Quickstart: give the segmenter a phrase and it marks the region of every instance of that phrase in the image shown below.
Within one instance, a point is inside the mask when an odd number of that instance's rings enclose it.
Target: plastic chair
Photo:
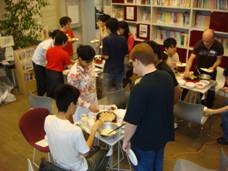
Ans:
[[[207,117],[203,116],[204,110],[204,106],[200,104],[187,103],[182,101],[180,101],[174,105],[174,115],[186,121],[202,125],[207,121]]]
[[[218,169],[208,169],[201,166],[192,162],[187,160],[181,159],[176,160],[174,168],[174,171],[227,171],[228,167],[228,160],[227,156],[224,151],[225,150],[221,149],[220,161],[220,165]]]
[[[29,144],[33,146],[33,152],[32,161],[34,165],[38,167],[38,164],[35,163],[35,158],[36,150],[41,151],[39,152],[49,153],[49,147],[47,146],[39,145],[36,143],[44,139],[45,135],[44,126],[45,117],[49,115],[49,111],[47,109],[43,108],[34,108],[24,113],[19,122],[19,127],[23,135]]]
[[[217,67],[216,82],[217,83],[215,87],[215,92],[217,92],[222,88],[224,87],[225,83],[224,68],[220,67]]]
[[[52,99],[49,97],[43,96],[39,96],[35,95],[30,92],[29,95],[29,103],[30,107],[36,107],[34,108],[38,107],[39,109],[39,107],[48,109],[50,112],[51,114],[52,110]]]

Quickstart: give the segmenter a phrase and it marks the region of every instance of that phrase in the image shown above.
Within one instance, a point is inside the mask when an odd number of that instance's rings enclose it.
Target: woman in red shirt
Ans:
[[[123,35],[127,40],[128,44],[128,52],[129,54],[132,49],[133,49],[135,40],[133,34],[131,33],[127,22],[123,21],[120,21],[118,24],[119,29],[118,27],[118,29],[119,35]]]
[[[63,49],[66,43],[68,38],[67,37],[63,32],[61,32],[56,35],[54,43],[54,46],[48,49],[46,53],[46,59],[47,63],[46,66],[47,86],[47,96],[52,97],[54,97],[54,93],[57,86],[64,83],[64,78],[62,72],[65,69],[63,68],[71,64],[71,60],[69,54]]]

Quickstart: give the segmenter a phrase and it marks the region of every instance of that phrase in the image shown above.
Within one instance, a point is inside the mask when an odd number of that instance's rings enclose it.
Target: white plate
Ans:
[[[128,157],[133,165],[136,166],[138,165],[138,161],[135,154],[132,149],[130,149],[128,155],[127,153]]]
[[[185,85],[189,88],[194,88],[195,87],[195,83],[191,82],[186,82],[186,84]]]
[[[201,70],[208,73],[212,73],[213,71],[213,70],[206,68],[200,68]]]

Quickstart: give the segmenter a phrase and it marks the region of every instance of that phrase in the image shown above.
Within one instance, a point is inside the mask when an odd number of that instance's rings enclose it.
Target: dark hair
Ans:
[[[67,112],[69,106],[72,101],[75,105],[76,104],[80,95],[80,91],[76,88],[68,84],[62,84],[58,86],[55,91],[55,98],[57,107],[59,112]]]
[[[163,61],[167,60],[168,56],[161,50],[160,45],[155,42],[156,41],[150,40],[149,41],[145,41],[145,44],[146,42],[149,46],[150,44],[150,46],[153,50],[155,54],[157,54],[158,59],[161,60],[165,60]]]
[[[50,36],[53,40],[54,39],[56,35],[60,32],[62,32],[58,29],[55,30],[51,31],[53,32],[49,32],[49,38]]]
[[[72,22],[71,18],[67,16],[63,16],[65,17],[61,17],[59,21],[60,26],[62,27],[66,25],[70,22]]]
[[[115,18],[110,18],[105,22],[107,23],[105,23],[107,28],[113,33],[116,33],[118,29],[118,20]]]
[[[111,19],[110,15],[104,14],[101,15],[100,14],[97,20],[99,20],[105,23],[110,17]]]
[[[68,38],[62,31],[61,31],[57,33],[54,40],[54,45],[62,45],[67,42]]]
[[[135,60],[136,59],[140,61],[143,65],[156,64],[157,62],[157,56],[151,47],[146,43],[140,43],[138,44],[131,50],[130,55],[129,55],[132,60]]]
[[[80,45],[77,50],[77,53],[78,57],[79,57],[83,60],[88,61],[92,61],[95,55],[95,51],[91,46],[87,45]]]
[[[176,47],[177,42],[176,41],[174,38],[166,38],[168,39],[164,40],[163,45],[166,49],[167,48],[172,47],[170,48]]]
[[[129,35],[130,32],[128,23],[124,21],[120,21],[118,24],[118,27],[124,29],[124,33],[123,36],[127,38],[125,39],[128,39]]]

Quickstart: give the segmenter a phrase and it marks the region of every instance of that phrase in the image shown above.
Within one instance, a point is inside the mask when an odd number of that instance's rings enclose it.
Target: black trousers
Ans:
[[[50,97],[55,98],[55,89],[56,89],[58,85],[60,85],[64,83],[64,78],[62,72],[58,72],[53,70],[46,69],[46,78],[47,82],[46,80],[47,86],[47,96]]]
[[[45,94],[46,90],[46,71],[45,67],[44,67],[40,65],[38,65],[33,62],[33,67],[35,75],[37,90],[37,95],[39,96],[43,96]]]

